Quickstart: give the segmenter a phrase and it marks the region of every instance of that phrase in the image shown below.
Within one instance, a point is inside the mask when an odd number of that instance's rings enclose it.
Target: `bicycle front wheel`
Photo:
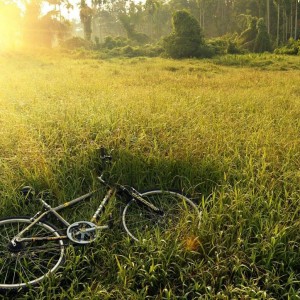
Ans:
[[[128,203],[124,209],[122,217],[123,225],[128,235],[133,239],[137,241],[146,239],[165,239],[169,236],[188,236],[186,235],[196,236],[200,226],[201,214],[196,205],[188,198],[176,192],[158,190],[154,190],[140,194],[144,199],[153,204],[163,212],[163,214],[159,214],[137,200],[133,199]]]
[[[62,239],[55,239],[51,240],[51,237],[61,237],[54,226],[41,221],[36,223],[24,233],[23,238],[32,238],[32,241],[18,242],[13,246],[12,240],[18,233],[31,224],[30,218],[26,217],[13,217],[0,220],[0,289],[18,289],[38,283],[48,276],[56,271],[63,262],[64,254],[65,251]],[[50,240],[38,240],[34,241],[35,236],[37,238],[46,237]]]

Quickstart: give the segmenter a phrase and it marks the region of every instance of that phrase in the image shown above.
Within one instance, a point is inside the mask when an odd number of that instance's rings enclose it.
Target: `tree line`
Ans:
[[[25,11],[17,13],[18,9],[14,0],[2,0],[0,7],[0,17],[5,8],[15,9],[14,15],[19,14],[20,26],[25,43],[30,44],[38,42],[47,46],[52,46],[55,40],[63,40],[71,36],[74,23],[61,13],[63,8],[71,12],[77,4],[81,12],[79,16],[84,35],[84,39],[96,43],[104,43],[107,37],[125,36],[130,39],[143,43],[154,43],[171,34],[174,29],[174,12],[186,10],[199,24],[202,35],[206,38],[210,38],[236,34],[241,35],[252,26],[257,27],[254,31],[263,30],[267,32],[273,45],[277,46],[286,44],[290,38],[298,40],[300,31],[300,0],[147,0],[143,2],[138,2],[131,0],[78,0],[75,4],[67,0],[22,0]],[[52,9],[45,14],[41,14],[42,3],[47,3]]]
[[[141,2],[137,3],[131,0],[92,0],[89,8],[85,0],[82,0],[80,4],[83,7],[88,7],[88,13],[91,19],[94,35],[102,39],[107,35],[120,34],[127,25],[127,32],[130,26],[138,31],[146,34],[152,39],[159,39],[171,30],[171,16],[177,10],[186,10],[192,14],[198,21],[206,37],[222,36],[228,33],[242,32],[245,28],[248,16],[263,18],[266,24],[268,32],[276,43],[285,43],[290,37],[297,39],[299,35],[300,19],[300,15],[299,11],[300,5],[300,0],[168,0],[147,0],[143,3]]]

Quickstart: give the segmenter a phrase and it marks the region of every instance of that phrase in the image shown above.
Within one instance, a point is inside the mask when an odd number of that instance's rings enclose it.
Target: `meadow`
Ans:
[[[69,249],[65,269],[39,287],[16,294],[0,294],[0,298],[21,299],[300,299],[300,188],[300,58],[268,54],[258,55],[226,56],[203,60],[190,59],[177,61],[160,58],[120,58],[102,59],[85,54],[49,53],[0,53],[0,217],[33,214],[39,207],[37,202],[25,203],[19,192],[21,186],[30,184],[38,191],[46,191],[52,205],[76,197],[97,185],[94,176],[101,171],[97,149],[101,146],[114,150],[114,163],[111,176],[119,182],[130,184],[143,191],[154,187],[179,190],[191,197],[202,211],[202,223],[196,240],[191,244],[178,239],[168,243],[133,244],[118,225],[112,231],[103,233],[95,243],[86,247]],[[78,208],[70,217],[79,218],[82,212]],[[97,205],[97,198],[88,205]]]

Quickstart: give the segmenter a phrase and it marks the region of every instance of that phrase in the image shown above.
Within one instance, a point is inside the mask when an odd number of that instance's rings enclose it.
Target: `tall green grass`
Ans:
[[[47,191],[50,204],[56,204],[79,195],[97,185],[93,176],[101,171],[98,149],[101,145],[114,150],[115,161],[111,175],[114,180],[133,185],[141,190],[155,187],[181,190],[191,196],[203,211],[202,226],[196,239],[190,242],[179,236],[166,242],[145,244],[132,243],[117,225],[112,232],[104,232],[94,244],[84,248],[70,248],[65,269],[38,288],[15,295],[2,296],[19,299],[293,299],[299,299],[300,289],[299,218],[300,88],[299,57],[288,58],[279,56],[232,56],[211,60],[187,60],[179,61],[146,58],[99,60],[86,58],[78,60],[66,55],[36,55],[8,53],[0,55],[0,167],[0,215],[33,214],[38,207],[37,203],[25,204],[17,192],[22,185],[31,184],[39,191]],[[81,207],[66,215],[74,220],[86,217],[97,205],[97,198],[87,204],[88,210]]]

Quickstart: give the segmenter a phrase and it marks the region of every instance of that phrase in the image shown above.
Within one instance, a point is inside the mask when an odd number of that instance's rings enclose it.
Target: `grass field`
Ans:
[[[155,187],[181,190],[193,198],[203,213],[202,225],[195,243],[179,240],[168,243],[132,244],[119,227],[112,232],[103,233],[95,243],[85,248],[70,248],[65,270],[38,288],[15,295],[0,296],[18,299],[300,299],[300,135],[300,57],[288,57],[269,55],[226,56],[209,60],[188,60],[176,61],[157,58],[108,59],[104,60],[86,57],[76,58],[70,55],[1,53],[0,61],[0,216],[32,214],[38,207],[37,203],[25,204],[18,192],[21,186],[29,184],[39,191],[48,191],[51,197],[50,204],[56,204],[86,192],[96,185],[93,175],[100,171],[97,150],[101,145],[114,150],[115,163],[111,173],[115,180],[132,185],[141,190]],[[70,217],[79,219],[82,210],[78,209]],[[98,203],[88,203],[90,209]]]

